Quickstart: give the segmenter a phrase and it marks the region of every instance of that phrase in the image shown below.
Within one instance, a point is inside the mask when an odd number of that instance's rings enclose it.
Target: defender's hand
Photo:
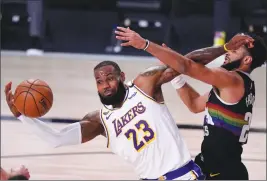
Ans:
[[[146,45],[146,40],[139,35],[139,34],[134,31],[130,30],[130,28],[117,27],[118,30],[121,30],[119,31],[115,31],[115,32],[118,36],[115,37],[120,40],[127,41],[127,42],[121,44],[121,46],[131,46],[137,49],[144,49]]]
[[[9,174],[9,178],[15,176],[19,175],[23,175],[24,176],[28,179],[30,178],[30,174],[27,168],[23,165],[19,168],[17,169],[11,169],[10,173]]]
[[[15,117],[19,117],[21,114],[17,109],[14,104],[14,97],[12,93],[11,86],[12,88],[12,82],[9,82],[5,87],[5,89],[6,101],[9,107],[11,112],[12,112]]]
[[[242,34],[238,34],[234,36],[230,41],[225,44],[227,50],[235,50],[241,47],[242,46],[247,44],[248,46],[248,48],[252,48],[254,45],[253,46],[254,39],[247,35]]]

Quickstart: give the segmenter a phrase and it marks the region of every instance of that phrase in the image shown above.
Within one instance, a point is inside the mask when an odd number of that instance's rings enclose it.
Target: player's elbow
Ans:
[[[198,112],[199,114],[199,110],[193,107],[191,107],[189,108],[190,112],[197,114]]]
[[[192,104],[189,108],[190,111],[195,114],[205,111],[203,110],[206,108],[202,107],[201,107],[196,104]]]

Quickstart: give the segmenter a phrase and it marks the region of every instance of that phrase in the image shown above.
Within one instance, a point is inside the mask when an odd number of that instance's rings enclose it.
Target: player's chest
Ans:
[[[128,130],[135,127],[135,126],[140,120],[144,119],[148,116],[147,112],[149,108],[141,101],[131,101],[131,104],[126,104],[121,108],[117,110],[111,111],[103,111],[103,115],[108,131],[109,129],[110,136],[118,137],[126,130]]]

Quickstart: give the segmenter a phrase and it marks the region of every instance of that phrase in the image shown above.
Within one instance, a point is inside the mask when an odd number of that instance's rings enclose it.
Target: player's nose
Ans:
[[[104,81],[106,82],[103,82],[102,87],[103,85],[104,92],[110,89],[111,88],[108,82]]]

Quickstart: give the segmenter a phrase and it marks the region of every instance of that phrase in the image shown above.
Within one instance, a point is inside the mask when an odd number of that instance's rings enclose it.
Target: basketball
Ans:
[[[18,85],[15,91],[14,96],[14,104],[20,113],[28,117],[35,118],[43,116],[51,109],[53,102],[53,93],[51,89],[47,83],[41,80],[37,79],[30,79],[22,82]]]

